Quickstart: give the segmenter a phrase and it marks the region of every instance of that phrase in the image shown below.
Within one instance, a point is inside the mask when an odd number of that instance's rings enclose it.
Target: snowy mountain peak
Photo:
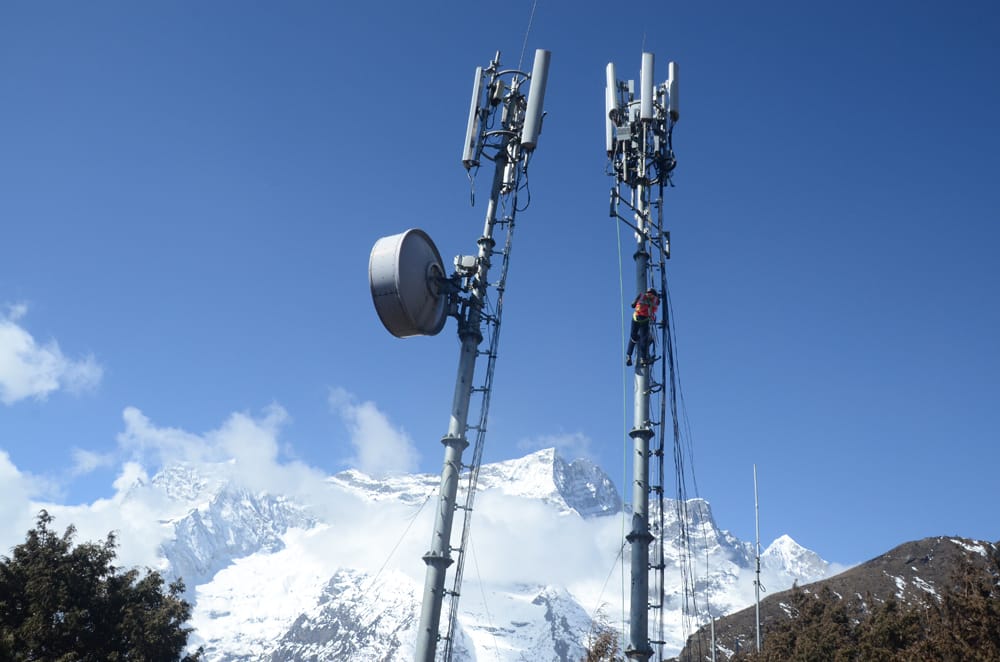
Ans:
[[[762,566],[774,569],[781,569],[795,577],[801,584],[816,581],[828,575],[830,564],[814,552],[803,547],[786,534],[781,536],[771,543],[761,555]]]
[[[584,518],[619,513],[622,507],[622,501],[613,482],[601,468],[586,458],[568,462],[553,448],[547,448],[517,459],[481,465],[478,482],[478,491],[495,490],[504,495],[538,500],[557,507],[561,514],[577,513]],[[431,474],[399,475],[377,478],[352,469],[333,476],[330,481],[338,486],[372,501],[394,500],[409,504],[419,504],[436,491],[440,483],[440,477]],[[467,477],[463,474],[462,486]]]
[[[291,529],[310,529],[319,522],[308,508],[282,495],[247,489],[234,478],[232,462],[197,464],[178,463],[165,467],[153,477],[146,489],[156,492],[165,503],[164,518],[159,521],[170,532],[160,545],[160,552],[169,562],[169,578],[183,578],[190,593],[198,584],[211,580],[215,573],[238,559],[257,552],[272,553],[284,548],[283,535]],[[131,498],[144,498],[134,492]]]
[[[152,484],[174,501],[190,502],[206,499],[220,490],[225,483],[225,469],[227,465],[202,465],[197,468],[187,463],[178,463],[163,468],[151,480]]]
[[[373,502],[388,501],[398,501],[410,505],[419,505],[438,489],[441,477],[428,474],[400,475],[379,478],[371,476],[355,469],[348,469],[329,478],[330,483],[347,491]]]
[[[308,608],[295,620],[267,658],[271,662],[326,659],[331,660],[400,660],[413,658],[417,624],[419,596],[417,588],[405,576],[391,573],[378,579],[355,571],[340,570],[329,580],[315,604]]]
[[[613,482],[601,468],[589,460],[580,458],[568,463],[554,448],[547,448],[515,460],[483,465],[480,472],[479,485],[482,490],[496,489],[507,495],[537,499],[556,506],[565,514],[574,511],[583,517],[590,517],[619,513],[622,507],[621,499]]]

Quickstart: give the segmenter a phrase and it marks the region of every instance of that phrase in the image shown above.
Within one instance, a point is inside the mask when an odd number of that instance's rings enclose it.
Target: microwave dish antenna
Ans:
[[[403,338],[421,335],[437,335],[446,322],[448,297],[442,284],[447,280],[443,263],[437,248],[429,236],[421,229],[411,229],[402,233],[381,238],[375,244],[371,252],[369,266],[369,279],[372,297],[379,319],[392,335]]]

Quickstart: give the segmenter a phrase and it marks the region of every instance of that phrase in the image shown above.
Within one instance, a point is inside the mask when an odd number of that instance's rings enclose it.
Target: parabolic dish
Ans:
[[[377,314],[387,330],[395,336],[402,338],[418,335],[436,335],[443,328],[447,314],[447,298],[438,287],[439,279],[445,276],[443,263],[436,247],[428,235],[420,229],[411,229],[399,234],[381,238],[375,244],[370,255],[369,272],[370,287]]]

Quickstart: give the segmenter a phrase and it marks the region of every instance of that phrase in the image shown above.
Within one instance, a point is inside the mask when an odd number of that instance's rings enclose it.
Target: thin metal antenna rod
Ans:
[[[709,609],[711,640],[711,662],[716,662],[716,650],[715,627],[715,619],[710,610]]]
[[[447,434],[441,440],[445,450],[438,502],[430,548],[423,556],[426,567],[425,584],[415,652],[415,662],[434,662],[438,643],[443,600],[446,593],[450,593],[454,610],[459,596],[458,586],[451,592],[445,590],[447,568],[453,564],[452,551],[458,551],[462,561],[465,549],[451,547],[453,517],[458,507],[457,496],[462,469],[462,453],[470,445],[466,435],[477,360],[483,354],[477,350],[483,339],[484,311],[490,286],[489,273],[496,246],[494,235],[502,200],[514,198],[529,158],[536,146],[541,127],[543,101],[550,53],[540,49],[536,51],[533,73],[501,70],[499,51],[487,69],[477,69],[462,161],[467,169],[478,166],[481,158],[494,162],[494,173],[483,232],[477,243],[477,256],[456,257],[457,272],[452,278],[453,283],[465,283],[456,296],[453,314],[458,318],[459,361]],[[520,87],[530,79],[534,79],[527,97]],[[476,490],[475,481],[470,481],[469,490]],[[511,204],[511,225],[516,210]],[[495,114],[498,123],[487,121]],[[485,353],[492,356],[494,348]],[[471,467],[475,476],[477,467]],[[500,129],[489,128],[498,124]]]
[[[761,585],[760,578],[761,565],[760,554],[759,509],[756,464],[753,465],[754,485],[755,519],[755,534],[756,538],[755,547],[755,557],[756,565],[754,587],[755,585],[755,610],[756,652],[761,651],[760,596]]]

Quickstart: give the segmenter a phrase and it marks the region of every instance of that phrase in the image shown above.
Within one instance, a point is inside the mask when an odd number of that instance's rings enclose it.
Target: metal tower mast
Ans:
[[[633,81],[618,81],[613,63],[607,64],[606,109],[606,148],[615,182],[611,192],[611,215],[634,230],[635,294],[641,294],[650,286],[656,286],[663,297],[665,280],[664,261],[669,258],[669,233],[662,228],[662,193],[676,164],[671,145],[672,127],[679,118],[677,65],[670,62],[668,81],[654,85],[654,55],[643,52],[639,91]],[[650,606],[662,610],[663,558],[651,565],[649,547],[654,538],[650,532],[649,495],[654,489],[661,497],[661,520],[663,485],[650,486],[650,456],[656,454],[662,467],[663,449],[662,420],[656,422],[651,414],[650,395],[663,389],[663,381],[656,383],[651,374],[651,366],[661,358],[639,346],[634,372],[634,424],[629,434],[633,442],[633,512],[631,529],[626,538],[630,545],[631,577],[629,634],[625,654],[631,659],[647,662],[655,653],[651,645],[664,643],[650,640],[648,618]],[[660,596],[658,604],[651,605],[649,597],[649,569],[656,569]],[[651,453],[651,441],[656,435],[656,428],[661,429],[657,449]]]
[[[493,161],[494,172],[483,232],[477,242],[477,255],[456,257],[456,272],[449,281],[454,290],[448,310],[458,319],[458,336],[461,344],[456,382],[447,432],[441,441],[445,448],[438,503],[430,549],[422,558],[427,566],[415,658],[419,662],[433,662],[436,653],[447,570],[454,561],[450,552],[458,551],[459,561],[454,588],[450,591],[453,616],[449,623],[445,658],[450,659],[465,548],[468,538],[469,514],[478,476],[499,326],[499,300],[493,313],[489,311],[488,292],[493,287],[502,296],[519,189],[523,186],[528,161],[536,146],[541,127],[543,102],[550,56],[549,51],[538,49],[531,73],[501,68],[499,51],[487,68],[476,68],[468,125],[462,161],[467,169],[478,168],[481,159]],[[461,507],[466,510],[460,547],[452,547],[452,528],[455,511]],[[462,453],[469,445],[466,432],[472,429],[478,431],[473,464],[462,465]],[[468,426],[470,402],[474,391],[482,395],[479,425]],[[478,358],[486,358],[487,387],[477,389],[473,383]],[[465,506],[459,506],[456,498],[462,469],[470,471]],[[489,280],[489,270],[496,255],[503,255],[502,279],[492,284]],[[507,237],[500,252],[495,249],[494,231],[499,227],[506,229]],[[490,346],[485,353],[478,350],[486,326],[491,326]]]

